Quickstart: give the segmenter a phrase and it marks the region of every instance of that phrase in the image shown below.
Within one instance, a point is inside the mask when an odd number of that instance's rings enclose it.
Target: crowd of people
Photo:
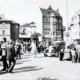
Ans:
[[[78,44],[71,49],[70,50],[71,57],[72,61],[72,63],[80,63],[80,44]]]
[[[28,52],[33,54],[36,59],[37,53],[50,53],[50,54],[53,53],[57,54],[58,53],[59,60],[62,61],[64,57],[65,52],[65,48],[63,46],[61,49],[61,45],[56,48],[54,47],[53,49],[53,45],[50,43],[49,42],[48,46],[44,46],[43,44],[41,45],[38,41],[38,43],[34,40],[30,41],[32,42],[24,43],[24,42],[19,40],[13,41],[12,40],[8,41],[7,42],[6,38],[3,38],[3,41],[0,42],[0,57],[1,55],[0,61],[2,61],[3,67],[1,70],[2,71],[6,71],[10,73],[12,72],[16,63],[16,60],[21,59],[21,55],[23,55],[23,54]],[[77,45],[75,46],[72,48],[67,50],[69,50],[70,58],[72,61],[72,62],[77,63],[75,62],[80,62],[80,45]],[[46,52],[46,48],[48,51]]]
[[[38,46],[35,40],[33,40],[30,42],[25,43],[25,42],[20,40],[12,41],[13,40],[7,41],[6,38],[2,38],[4,39],[0,42],[0,57],[1,55],[0,61],[2,61],[3,67],[1,70],[2,71],[6,71],[10,73],[12,72],[14,67],[16,63],[16,60],[21,59],[21,55],[23,55],[23,54],[28,52],[34,54],[34,57],[36,57],[36,54],[41,51],[40,50],[39,47],[41,46]]]
[[[75,46],[75,44],[71,45],[71,48],[68,47],[70,46],[61,46],[61,45],[56,47],[52,47],[55,45],[52,45],[50,42],[47,50],[48,50],[48,51],[44,53],[52,54],[50,56],[60,57],[59,58],[60,62],[61,61],[65,60],[65,55],[69,54],[68,55],[66,59],[67,60],[71,60],[73,64],[74,63],[80,63],[80,44],[78,42]],[[46,54],[44,55],[47,56]],[[54,54],[53,55],[53,53],[54,53]]]

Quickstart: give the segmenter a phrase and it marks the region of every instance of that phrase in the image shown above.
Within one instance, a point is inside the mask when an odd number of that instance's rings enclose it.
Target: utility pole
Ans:
[[[68,32],[68,0],[66,0],[66,4],[67,14],[67,19],[66,17],[67,21],[67,27],[66,28]]]

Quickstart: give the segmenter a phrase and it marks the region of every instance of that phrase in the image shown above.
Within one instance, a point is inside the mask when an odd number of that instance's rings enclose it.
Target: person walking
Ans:
[[[76,61],[76,48],[75,47],[71,49],[72,61],[72,63],[75,63]]]
[[[61,49],[59,56],[59,60],[62,61],[64,56],[64,49]]]
[[[19,59],[17,58],[21,59],[21,46],[20,42],[17,41],[15,44],[16,46],[16,58]]]
[[[19,59],[21,59],[21,50],[20,52],[21,48],[21,45],[17,45],[17,50],[16,54],[17,54],[16,58]]]
[[[12,45],[12,41],[9,41],[7,45],[6,46],[7,58],[8,63],[8,67],[7,71],[10,73],[11,73],[16,63],[15,56],[16,58],[16,56],[13,44]]]
[[[7,46],[6,38],[3,38],[3,41],[1,45],[2,53],[2,57],[1,61],[3,62],[3,69],[0,70],[3,71],[7,70],[8,66],[6,56],[6,44]]]
[[[77,62],[80,63],[80,45],[77,45]]]
[[[35,55],[35,59],[37,54],[37,49],[35,41],[33,40],[31,44],[31,53]]]
[[[50,57],[53,49],[53,47],[50,41],[49,44],[49,50],[48,48],[49,52],[49,55]]]

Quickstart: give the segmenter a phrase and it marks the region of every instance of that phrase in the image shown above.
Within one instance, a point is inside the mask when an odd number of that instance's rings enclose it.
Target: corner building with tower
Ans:
[[[59,13],[59,12],[58,8],[57,10],[53,10],[51,6],[48,6],[50,7],[46,9],[40,8],[40,9],[42,13],[42,27],[43,31],[42,29],[43,33],[43,40],[50,42],[48,41],[62,41],[63,39],[63,23],[62,25],[63,21],[62,23],[62,17]]]

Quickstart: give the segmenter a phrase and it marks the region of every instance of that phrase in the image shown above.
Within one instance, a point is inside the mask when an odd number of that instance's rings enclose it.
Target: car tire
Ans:
[[[48,55],[44,53],[44,57],[48,57]]]

